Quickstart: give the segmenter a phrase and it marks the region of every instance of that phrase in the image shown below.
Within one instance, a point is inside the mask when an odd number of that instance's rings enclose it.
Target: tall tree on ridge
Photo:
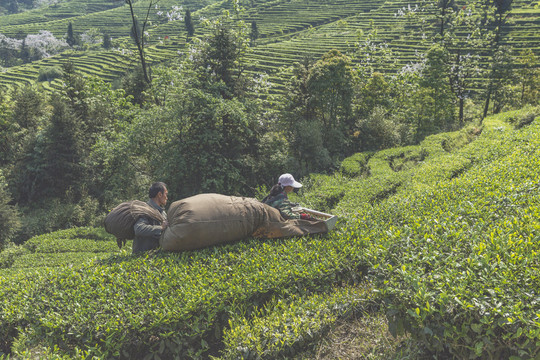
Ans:
[[[493,4],[495,12],[495,27],[493,40],[490,49],[492,61],[491,61],[489,73],[488,82],[486,93],[486,97],[482,119],[483,120],[487,115],[489,108],[491,97],[500,79],[500,70],[504,65],[497,63],[496,56],[500,51],[500,47],[502,34],[502,30],[510,14],[511,7],[513,0],[493,0]]]
[[[68,25],[67,33],[66,38],[66,42],[67,42],[69,46],[73,47],[76,43],[76,39],[73,31],[73,27],[72,22],[69,22]]]
[[[259,35],[257,24],[254,20],[251,24],[251,31],[250,35],[251,45],[254,46],[257,39],[258,39]]]
[[[155,7],[160,0],[150,0],[142,26],[139,26],[139,22],[134,10],[134,4],[135,0],[124,0],[129,5],[132,22],[131,34],[137,47],[138,51],[144,78],[149,85],[151,82],[151,75],[149,69],[149,64],[147,64],[145,53],[145,43],[144,39],[146,31],[146,29],[149,24],[149,17],[151,8]]]
[[[192,21],[191,13],[189,9],[186,10],[186,11],[184,20],[186,28],[188,41],[194,34],[194,27]]]
[[[449,21],[448,17],[449,17],[451,13],[455,8],[455,0],[439,0],[437,4],[440,10],[439,19],[440,17],[440,26],[439,33],[441,38],[441,42],[444,38],[444,31],[448,21]]]

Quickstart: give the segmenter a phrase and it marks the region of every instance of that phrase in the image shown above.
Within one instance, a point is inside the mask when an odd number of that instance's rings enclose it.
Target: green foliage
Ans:
[[[103,48],[108,50],[109,49],[112,47],[112,40],[111,36],[107,33],[106,32],[103,34],[102,45]]]
[[[313,125],[322,128],[323,142],[331,157],[336,158],[337,154],[347,153],[348,147],[348,140],[352,131],[354,121],[352,119],[352,107],[353,89],[355,85],[351,59],[337,50],[331,50],[311,67],[307,81],[308,105],[315,121]]]
[[[81,197],[80,201],[74,201],[68,191],[68,199],[48,198],[46,202],[37,201],[29,206],[21,208],[24,215],[21,220],[22,226],[20,230],[17,234],[17,241],[24,241],[36,235],[76,226],[93,225],[98,226],[102,219],[102,213],[98,201],[86,195]]]
[[[72,47],[77,44],[77,40],[73,30],[73,26],[72,22],[69,22],[68,24],[66,36],[66,41],[68,44],[68,45]]]
[[[11,240],[18,230],[20,226],[20,220],[19,213],[17,207],[11,205],[11,197],[7,190],[7,184],[1,170],[0,171],[0,250]]]
[[[304,59],[303,63],[296,63],[292,69],[292,75],[287,86],[290,93],[284,101],[284,108],[281,120],[290,138],[291,152],[295,156],[297,163],[296,167],[303,173],[325,170],[332,166],[333,161],[349,152],[354,122],[352,118],[352,101],[354,82],[354,77],[350,58],[335,49],[324,55],[322,59],[314,63],[308,58]]]
[[[251,27],[250,38],[252,46],[255,45],[257,38],[258,40],[259,35],[259,31],[257,25],[257,24],[254,20],[251,24]]]
[[[12,121],[18,124],[22,128],[32,132],[36,130],[40,124],[40,118],[44,113],[44,109],[45,103],[44,98],[37,86],[26,86],[26,87],[18,89],[12,94],[13,110]]]
[[[9,247],[0,256],[0,267],[8,268],[0,277],[0,352],[22,357],[130,357],[139,355],[206,357],[238,351],[225,347],[222,335],[230,331],[231,344],[239,343],[246,332],[260,333],[269,324],[288,339],[275,347],[253,340],[248,349],[291,357],[311,329],[318,331],[336,319],[327,312],[311,320],[298,314],[311,307],[331,305],[334,288],[360,280],[367,265],[388,302],[393,329],[408,328],[419,342],[440,355],[467,358],[505,346],[505,355],[536,355],[527,345],[523,333],[534,334],[534,304],[520,312],[519,294],[532,292],[535,245],[535,202],[534,179],[524,168],[536,169],[536,108],[489,119],[485,129],[467,128],[459,132],[431,135],[457,126],[456,119],[476,119],[468,90],[481,92],[490,81],[494,112],[519,104],[537,103],[537,64],[533,54],[522,53],[519,73],[509,51],[486,52],[509,9],[503,4],[493,9],[487,2],[467,4],[471,15],[451,2],[440,2],[426,22],[416,21],[411,11],[400,18],[401,3],[320,2],[251,1],[249,10],[240,11],[238,2],[223,2],[197,12],[196,18],[209,18],[187,52],[182,49],[184,27],[149,14],[153,22],[145,41],[149,63],[155,64],[182,52],[181,62],[152,67],[152,87],[141,75],[125,83],[125,90],[114,90],[103,82],[81,77],[77,73],[96,74],[109,80],[125,72],[134,56],[133,49],[69,53],[0,74],[2,86],[34,81],[40,68],[67,63],[62,81],[43,82],[43,88],[19,88],[0,104],[1,164],[14,200],[5,191],[8,213],[12,203],[24,204],[23,230],[7,237],[24,240],[36,234],[77,225],[96,224],[101,212],[128,198],[144,197],[141,193],[155,177],[168,182],[175,198],[211,191],[248,196],[279,173],[297,170],[300,175],[337,168],[340,160],[358,150],[384,150],[351,156],[342,161],[337,175],[312,174],[305,179],[303,191],[291,197],[309,207],[341,215],[338,231],[327,238],[295,239],[290,241],[252,242],[181,255],[153,254],[148,257],[110,257],[116,246],[55,235],[30,240],[25,247]],[[102,28],[96,24],[126,11],[127,7],[106,13],[48,23],[61,36],[72,19],[78,32]],[[1,33],[37,29],[50,11],[3,18]],[[486,328],[476,310],[499,304],[485,298],[500,298],[507,315],[495,314]],[[283,86],[286,72],[276,73],[277,68],[305,58],[314,58],[294,68],[289,84]],[[442,265],[452,252],[482,264]],[[249,50],[247,28],[242,20],[257,25],[257,47]],[[110,21],[113,36],[130,33],[127,22]],[[502,292],[486,273],[495,266],[502,270],[495,280],[512,286]],[[513,25],[505,30],[517,39],[535,39]],[[520,10],[517,24],[532,18],[529,8],[516,3]],[[67,263],[82,263],[94,256],[107,261],[66,268]],[[286,94],[286,100],[268,96],[267,78],[274,82],[272,94]],[[289,319],[299,334],[287,333],[280,323]],[[399,71],[401,66],[417,60],[417,50],[425,51],[418,63]],[[275,113],[275,100],[285,103],[283,116]],[[45,93],[61,88],[60,95],[50,102]],[[35,265],[52,268],[40,274],[28,270]],[[215,16],[230,7],[236,18]],[[507,172],[518,174],[513,178],[495,165],[500,159]],[[467,272],[483,279],[485,290]],[[347,58],[352,47],[363,52]],[[531,160],[510,161],[511,154]],[[383,25],[395,16],[391,30]],[[241,325],[229,329],[229,318]],[[189,7],[199,10],[209,0]],[[387,149],[400,144],[415,144],[419,145]],[[377,70],[396,75],[383,77]],[[503,241],[509,233],[513,244]],[[524,262],[531,270],[519,269]]]
[[[248,44],[247,31],[246,27],[244,23],[235,24],[229,16],[225,14],[217,19],[209,25],[210,34],[208,34],[200,49],[200,57],[195,60],[195,66],[199,68],[199,73],[203,81],[202,85],[206,86],[213,91],[218,91],[220,95],[225,99],[230,99],[234,97],[243,95],[246,90],[248,84],[245,84],[246,76],[241,76],[247,67],[245,56],[249,50]]]
[[[389,313],[396,330],[409,328],[418,340],[433,351],[447,351],[458,357],[479,357],[483,354],[503,352],[505,357],[518,354],[532,358],[537,350],[534,343],[538,329],[534,326],[525,328],[525,322],[536,318],[536,310],[520,297],[536,286],[532,276],[534,266],[527,265],[537,250],[532,241],[536,232],[537,218],[531,215],[537,207],[537,190],[533,178],[539,154],[528,145],[516,147],[523,135],[536,142],[535,130],[531,129],[521,134],[501,132],[477,141],[466,152],[492,149],[482,152],[487,165],[475,168],[457,179],[439,183],[432,191],[420,192],[412,203],[410,198],[401,197],[380,208],[380,216],[392,216],[393,220],[387,229],[390,234],[385,262],[378,267],[382,273],[387,273],[392,280],[385,285],[385,292],[394,300]],[[516,284],[515,276],[531,282]],[[450,256],[464,261],[449,261]],[[421,248],[423,256],[415,256]]]
[[[59,67],[51,67],[47,68],[41,68],[38,77],[38,81],[51,81],[55,79],[60,78],[63,76],[63,72],[61,68]]]
[[[506,122],[513,114],[486,119],[481,135],[469,128],[462,131],[429,136],[418,146],[396,148],[358,157],[369,169],[369,177],[314,175],[301,181],[306,185],[296,199],[306,206],[343,215],[337,229],[329,235],[267,241],[249,240],[240,243],[175,254],[153,252],[137,256],[106,256],[114,251],[114,242],[90,229],[55,233],[30,240],[22,249],[4,257],[12,270],[0,273],[1,351],[17,356],[34,349],[46,349],[57,356],[73,356],[82,351],[88,356],[130,358],[142,353],[164,357],[182,356],[191,358],[247,356],[269,358],[292,356],[323,333],[336,319],[375,300],[386,307],[392,332],[410,331],[416,343],[438,357],[480,358],[482,354],[502,351],[503,356],[535,356],[537,306],[528,297],[537,289],[537,241],[539,196],[536,175],[540,163],[538,123],[515,130]],[[69,268],[55,267],[57,255],[42,256],[43,252],[75,251],[89,259],[93,250],[107,258],[86,262],[74,255],[81,264]],[[22,268],[26,262],[41,263],[49,268],[39,272],[14,272],[13,265]],[[368,275],[376,291],[364,292],[353,286]],[[322,196],[334,194],[334,200]]]
[[[188,38],[194,36],[195,31],[194,26],[192,21],[191,12],[189,9],[186,9],[185,16],[184,20],[187,34]]]
[[[18,126],[11,121],[12,117],[12,103],[9,102],[5,93],[0,92],[0,163],[2,167],[7,165],[12,159],[12,150],[15,143],[14,138],[17,131]]]
[[[19,246],[17,246],[11,243],[0,251],[0,269],[4,274],[6,269],[8,269],[12,267],[16,259],[30,252],[26,248]]]
[[[392,147],[397,146],[402,142],[402,135],[399,129],[403,129],[403,126],[390,117],[387,110],[381,107],[375,107],[372,112],[365,118],[358,120],[356,124],[356,131],[354,134],[354,140],[358,150],[379,150]]]
[[[540,114],[540,107],[533,107],[529,106],[522,109],[506,113],[506,121],[514,125],[515,128],[520,128],[528,125],[532,123]]]
[[[222,355],[224,359],[274,359],[293,355],[321,336],[329,325],[333,324],[336,320],[350,314],[351,310],[360,311],[359,307],[365,306],[365,301],[373,297],[374,293],[361,288],[339,288],[329,294],[317,294],[305,296],[292,296],[288,300],[272,299],[262,308],[254,310],[249,317],[234,318],[229,320],[229,328],[224,333],[224,340],[225,350]]]
[[[105,232],[104,228],[79,227],[53,232],[49,232],[42,235],[32,237],[22,245],[9,245],[4,251],[0,252],[0,269],[11,269],[38,270],[45,267],[59,267],[72,266],[86,262],[90,259],[97,258],[104,258],[117,251],[116,243],[111,235]]]
[[[369,158],[373,154],[367,153],[357,153],[345,159],[341,162],[340,171],[343,175],[351,178],[354,177],[367,176],[369,173],[367,165]]]
[[[53,99],[53,110],[49,127],[45,130],[45,148],[42,154],[43,163],[40,169],[34,173],[34,183],[37,184],[33,192],[29,193],[29,201],[37,200],[41,196],[50,196],[55,197],[64,195],[66,190],[78,186],[81,178],[83,178],[83,170],[82,165],[83,149],[81,127],[78,119],[73,113],[73,109],[69,108],[66,104],[59,99]]]

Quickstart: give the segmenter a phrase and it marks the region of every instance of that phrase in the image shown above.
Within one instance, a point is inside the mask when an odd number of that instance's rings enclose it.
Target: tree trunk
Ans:
[[[459,119],[460,123],[463,123],[464,119],[464,100],[462,95],[459,99]]]
[[[491,83],[491,79],[490,81],[490,85],[489,83],[488,88],[486,99],[486,100],[484,108],[483,115],[481,119],[481,123],[487,115],[489,107],[490,100],[492,91]]]
[[[132,16],[133,29],[134,29],[133,33],[135,42],[138,49],[140,59],[143,72],[144,80],[145,78],[146,83],[150,84],[151,80],[148,73],[147,68],[144,51],[144,40],[143,38],[144,26],[141,34],[139,34],[137,20],[133,8],[133,4],[131,0],[125,0],[128,4],[130,8],[131,18]]]

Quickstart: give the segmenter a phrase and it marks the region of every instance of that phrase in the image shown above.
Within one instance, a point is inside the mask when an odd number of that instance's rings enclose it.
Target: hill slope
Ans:
[[[537,109],[526,109],[486,119],[482,129],[471,127],[458,132],[430,136],[418,146],[385,150],[374,154],[358,154],[344,161],[341,172],[331,176],[314,175],[305,181],[306,191],[297,199],[305,205],[338,213],[341,218],[337,230],[325,236],[263,241],[254,240],[179,254],[155,252],[135,257],[109,248],[114,242],[100,230],[52,234],[0,253],[0,294],[0,352],[36,356],[67,354],[76,359],[88,356],[130,358],[158,355],[167,358],[174,356],[273,359],[294,354],[321,336],[337,319],[353,311],[369,311],[384,303],[392,333],[408,331],[427,351],[471,359],[490,352],[523,358],[535,357],[540,336],[538,294],[539,213],[540,127]],[[45,266],[26,271],[24,262],[35,266],[36,257],[55,259],[55,252],[72,261],[69,267],[45,260]],[[81,264],[81,253],[110,253]]]
[[[404,16],[396,16],[402,8],[423,4],[419,1],[405,2],[398,0],[345,1],[335,0],[330,2],[321,0],[299,1],[274,0],[270,1],[254,1],[240,17],[248,23],[257,22],[259,38],[249,59],[254,65],[252,71],[269,73],[279,92],[284,79],[278,72],[281,67],[288,66],[306,56],[317,58],[334,47],[356,59],[357,43],[366,41],[368,32],[377,32],[372,44],[387,46],[392,50],[392,62],[380,65],[380,71],[395,71],[402,66],[418,59],[418,53],[426,50],[425,35],[435,31],[434,24],[429,25],[426,30],[422,28],[420,20],[411,20]],[[129,51],[132,47],[129,35],[130,23],[128,9],[123,6],[76,16],[73,9],[68,13],[59,12],[56,19],[34,19],[32,12],[17,15],[17,20],[10,20],[12,15],[6,17],[6,23],[0,27],[0,33],[13,37],[20,33],[36,33],[40,30],[49,30],[59,37],[64,37],[69,22],[73,23],[74,31],[80,34],[92,28],[108,33],[116,39],[117,47]],[[133,56],[125,55],[125,50],[120,50],[122,57],[117,50],[107,51],[103,50],[78,53],[71,52],[29,64],[13,67],[0,74],[0,87],[10,88],[36,82],[40,68],[54,66],[70,59],[82,73],[102,77],[109,80],[116,78],[127,69],[135,65]],[[510,19],[513,23],[504,41],[518,50],[529,48],[540,57],[540,10],[535,2],[515,0]],[[149,32],[150,36],[148,52],[151,62],[158,62],[173,58],[184,47],[186,34],[184,23],[180,21],[167,22],[166,17],[152,13],[153,26]],[[195,2],[187,0],[180,3],[167,0],[159,3],[160,9],[167,12],[173,4],[192,10],[196,31],[199,37],[204,30],[200,25],[199,18],[210,19],[221,14],[222,9],[233,9],[230,0]],[[145,1],[136,6],[143,13]],[[73,0],[69,2],[74,10],[78,2]],[[42,83],[46,88],[60,84]],[[165,35],[170,40],[163,42]]]

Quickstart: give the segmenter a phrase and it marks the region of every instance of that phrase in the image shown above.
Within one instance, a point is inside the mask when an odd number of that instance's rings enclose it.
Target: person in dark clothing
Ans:
[[[314,219],[310,215],[293,211],[294,206],[295,207],[299,205],[291,202],[288,198],[288,194],[292,192],[296,188],[301,188],[302,184],[296,181],[291,174],[286,173],[281,175],[278,180],[278,184],[274,185],[271,189],[269,195],[264,198],[262,202],[271,206],[279,210],[282,215],[285,219],[299,219],[310,220]]]
[[[133,244],[132,252],[135,253],[146,251],[159,247],[159,241],[162,232],[168,225],[167,220],[167,215],[164,209],[168,199],[168,192],[166,184],[162,182],[156,182],[151,185],[149,191],[149,200],[147,204],[159,211],[164,219],[160,222],[147,216],[141,216],[135,224],[134,229],[135,236]]]

